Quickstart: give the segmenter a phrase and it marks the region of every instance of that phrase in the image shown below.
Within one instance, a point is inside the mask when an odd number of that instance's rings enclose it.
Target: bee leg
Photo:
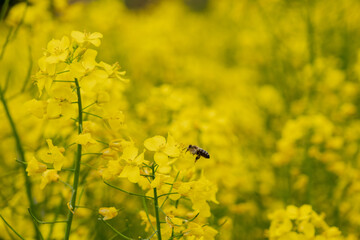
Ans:
[[[200,159],[201,156],[199,155],[198,154],[195,160],[195,164],[199,158]]]

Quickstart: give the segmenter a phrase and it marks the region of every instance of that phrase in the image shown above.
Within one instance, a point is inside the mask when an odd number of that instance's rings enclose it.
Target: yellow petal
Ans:
[[[166,146],[163,151],[165,154],[171,157],[178,157],[180,155],[180,151],[177,147],[173,146]]]
[[[92,39],[94,40],[89,40],[90,43],[97,47],[100,46],[101,42],[100,39]]]
[[[153,151],[159,151],[160,149],[161,148],[165,146],[166,142],[165,138],[162,136],[154,136],[154,137],[146,139],[144,143],[144,145],[148,150]]]
[[[104,216],[103,220],[108,220],[113,218],[117,216],[118,214],[118,210],[114,207],[105,208],[107,207],[103,208],[100,208],[99,210],[99,214],[103,216]]]
[[[136,147],[132,146],[129,146],[125,148],[122,156],[121,157],[122,159],[130,161],[135,159],[138,153],[138,149]]]
[[[81,43],[83,43],[85,38],[85,34],[81,32],[77,31],[73,31],[71,32],[71,36],[76,42]]]
[[[47,103],[46,101],[39,101],[35,99],[31,99],[33,100],[28,101],[25,103],[25,107],[26,107],[28,112],[29,112],[38,118],[43,118],[46,109]]]
[[[77,144],[86,145],[90,143],[96,143],[96,141],[92,138],[90,133],[87,133],[83,134],[78,134],[80,135],[76,136],[75,141]]]
[[[49,100],[47,107],[47,118],[49,119],[53,119],[60,118],[61,116],[61,106],[57,101],[53,100]]]
[[[54,164],[53,165],[55,170],[60,171],[61,171],[61,169],[64,163],[63,161],[54,161]]]
[[[103,38],[103,35],[102,34],[98,32],[93,32],[95,33],[91,33],[89,37],[89,39]]]
[[[85,69],[89,71],[89,70],[93,70],[95,68],[96,62],[95,60],[97,53],[98,52],[92,49],[88,49],[84,54],[83,57],[82,64]]]
[[[70,41],[68,37],[67,36],[63,36],[63,38],[61,40],[60,45],[60,49],[64,50],[68,48],[70,43]]]
[[[133,166],[130,165],[126,166],[125,166],[119,177],[122,178],[128,178],[129,181],[133,183],[137,183],[139,181],[140,175],[140,171],[138,167],[137,166]]]
[[[133,162],[137,165],[139,165],[143,163],[144,161],[144,152],[146,151],[143,151],[140,155],[139,154]]]
[[[165,153],[161,152],[156,152],[154,155],[154,159],[157,164],[161,166],[166,165],[168,162],[168,157]]]

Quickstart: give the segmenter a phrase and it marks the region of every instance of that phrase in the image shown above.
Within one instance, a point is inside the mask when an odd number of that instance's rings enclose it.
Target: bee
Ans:
[[[203,149],[198,147],[194,145],[189,145],[186,151],[186,152],[189,151],[194,155],[197,155],[195,159],[195,164],[197,161],[201,156],[205,158],[210,158],[210,156],[208,152]]]

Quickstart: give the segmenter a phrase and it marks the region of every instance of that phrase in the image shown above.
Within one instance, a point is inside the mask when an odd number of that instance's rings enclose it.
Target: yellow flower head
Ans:
[[[104,159],[109,160],[114,160],[118,159],[118,155],[116,151],[110,148],[108,148],[104,149],[101,153],[102,153],[101,157]]]
[[[103,36],[102,34],[97,32],[91,33],[77,31],[73,31],[71,32],[71,36],[77,43],[81,44],[85,44],[88,43],[92,44],[97,47],[100,46],[101,42],[101,40],[100,40]]]
[[[82,133],[78,135],[77,135],[75,139],[75,141],[76,143],[81,145],[86,146],[89,144],[93,144],[97,142],[92,138],[90,133]]]
[[[59,177],[60,177],[57,172],[57,171],[53,169],[51,170],[46,170],[42,175],[42,177],[40,187],[42,189],[44,189],[47,184],[51,182],[54,182],[58,181]]]
[[[103,216],[104,217],[103,220],[108,220],[113,218],[117,216],[118,214],[118,210],[114,207],[104,207],[99,209],[99,214]]]
[[[150,151],[155,151],[154,158],[155,162],[161,166],[167,165],[168,163],[168,157],[178,157],[180,153],[180,151],[173,137],[169,134],[168,135],[167,142],[163,136],[155,136],[151,138],[146,139],[144,143],[144,146]]]
[[[126,83],[130,81],[128,80],[123,77],[126,73],[125,71],[118,71],[120,70],[120,66],[118,63],[114,63],[113,65],[108,64],[102,61],[97,65],[102,68],[103,68],[108,75],[109,78],[112,78],[120,80]]]
[[[53,163],[54,169],[58,171],[60,171],[63,165],[66,160],[65,156],[63,154],[65,150],[64,148],[60,147],[54,146],[51,139],[47,139],[46,141],[48,145],[49,150],[45,152],[40,155],[41,158],[44,162],[49,163]]]
[[[47,167],[46,165],[41,163],[37,161],[35,157],[33,157],[31,161],[28,164],[26,170],[27,173],[28,171],[28,176],[30,176],[35,175],[39,173],[44,173],[42,172],[46,171]]]
[[[140,173],[140,168],[142,164],[144,161],[144,152],[139,155],[138,154],[138,150],[135,146],[130,146],[125,148],[123,154],[120,158],[126,161],[126,165],[122,171],[119,177],[124,178],[128,178],[129,182],[135,183],[139,182],[141,176]]]
[[[156,224],[156,218],[150,214],[147,215],[145,211],[141,210],[139,213],[142,220],[141,224],[143,225],[147,225],[145,227],[145,231],[147,232],[151,229],[151,225],[155,226]],[[147,216],[149,216],[150,222],[151,222],[150,224]]]
[[[69,38],[66,36],[65,36],[60,40],[58,40],[54,39],[49,42],[47,46],[47,53],[46,62],[50,64],[56,64],[54,63],[64,62],[68,56],[69,52],[69,48],[70,42]]]
[[[117,151],[121,152],[123,151],[125,147],[132,145],[134,144],[130,141],[127,141],[123,139],[113,139],[115,140],[111,140],[110,144],[109,142],[109,147],[114,150]]]
[[[43,89],[45,88],[47,92],[50,92],[50,89],[55,78],[55,76],[56,64],[49,63],[46,61],[46,57],[44,56],[38,60],[39,70],[34,76],[34,80],[37,86],[39,91],[39,94],[41,97]]]
[[[29,101],[28,100],[25,104],[25,108],[26,107],[28,112],[29,112],[35,116],[40,119],[42,119],[46,112],[47,103],[48,102],[44,101],[33,99]]]

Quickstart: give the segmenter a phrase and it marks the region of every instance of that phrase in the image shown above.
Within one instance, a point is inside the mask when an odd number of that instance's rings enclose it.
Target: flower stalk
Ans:
[[[155,210],[156,224],[156,229],[157,227],[156,233],[158,237],[158,240],[161,240],[161,230],[159,212],[159,208],[157,192],[157,187],[153,188],[154,196],[154,206]],[[156,179],[155,178],[155,165],[154,163],[151,167],[152,171],[152,180]]]
[[[70,202],[70,208],[68,214],[66,230],[64,240],[68,240],[70,236],[71,227],[74,213],[76,204],[76,198],[78,190],[79,181],[80,175],[81,160],[82,154],[82,146],[81,144],[77,144],[77,152],[75,164],[75,168],[73,184],[72,196]],[[82,103],[80,89],[79,83],[77,78],[75,78],[75,82],[77,95],[78,101],[77,99],[78,105],[78,133],[81,134],[83,130],[83,120]]]
[[[0,99],[4,108],[7,117],[11,127],[15,140],[18,158],[18,160],[22,162],[26,162],[24,151],[21,142],[16,126],[9,109],[2,88],[0,88]],[[23,174],[25,181],[25,183],[26,193],[29,204],[30,209],[34,211],[35,210],[35,206],[34,201],[32,194],[32,184],[30,179],[26,171],[26,165],[22,164]],[[39,232],[35,223],[34,222],[34,227],[36,235],[36,239],[40,239],[40,235]]]

